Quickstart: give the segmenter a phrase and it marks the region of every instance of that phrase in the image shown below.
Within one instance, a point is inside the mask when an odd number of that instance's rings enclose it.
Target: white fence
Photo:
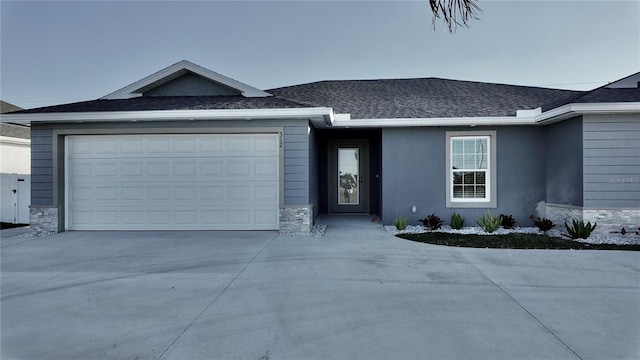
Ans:
[[[29,224],[29,208],[31,201],[31,179],[30,175],[16,174],[0,174],[0,222],[19,224]]]

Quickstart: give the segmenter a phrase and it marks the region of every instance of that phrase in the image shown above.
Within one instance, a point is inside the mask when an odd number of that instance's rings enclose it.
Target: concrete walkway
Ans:
[[[638,359],[640,355],[640,253],[615,251],[553,251],[449,248],[405,241],[387,234],[371,216],[321,217],[328,226],[325,237],[286,237],[273,232],[73,232],[38,238],[2,238],[1,258],[1,359],[8,359]]]

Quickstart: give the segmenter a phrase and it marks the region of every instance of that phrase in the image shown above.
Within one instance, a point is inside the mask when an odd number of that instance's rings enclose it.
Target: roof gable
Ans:
[[[101,98],[103,100],[125,99],[143,96],[180,95],[241,95],[245,97],[267,97],[272,95],[258,89],[197,65],[186,60],[181,61],[120,89]],[[198,85],[188,89],[187,83]]]
[[[7,102],[3,101],[0,100],[0,113],[7,113],[22,110],[22,108]]]
[[[241,95],[241,92],[235,89],[210,80],[199,75],[187,71],[185,74],[158,86],[152,87],[148,90],[141,88],[142,96],[228,96]]]
[[[636,89],[640,88],[640,72],[636,73],[621,79],[608,84],[603,87],[606,88],[613,89],[618,88]]]

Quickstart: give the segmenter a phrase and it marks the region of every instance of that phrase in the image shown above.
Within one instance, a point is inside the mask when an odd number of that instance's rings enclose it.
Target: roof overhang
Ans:
[[[544,112],[540,108],[528,110],[518,110],[516,116],[494,117],[457,117],[435,118],[392,118],[370,119],[352,119],[350,114],[336,114],[332,127],[336,128],[365,127],[430,127],[453,126],[497,126],[520,125],[542,125],[561,121],[575,116],[593,114],[617,114],[640,113],[640,103],[583,103],[569,104]]]
[[[226,120],[304,119],[308,119],[317,128],[367,128],[400,127],[477,126],[540,125],[558,122],[576,116],[594,114],[625,114],[640,113],[640,102],[633,103],[583,103],[569,104],[544,112],[539,109],[519,110],[516,116],[496,117],[458,117],[436,118],[392,118],[370,119],[352,119],[350,114],[335,114],[332,108],[323,107],[303,108],[259,109],[184,110],[122,111],[63,113],[17,113],[1,114],[0,121],[22,124],[45,123],[70,123],[179,121]]]
[[[45,113],[3,114],[0,118],[2,122],[8,122],[26,124],[49,123],[87,123],[110,122],[141,122],[164,121],[193,121],[216,120],[242,120],[307,119],[316,127],[326,127],[331,125],[334,120],[334,113],[332,108],[317,107],[313,108],[256,109],[193,110],[169,110],[135,111],[88,112],[66,113]]]

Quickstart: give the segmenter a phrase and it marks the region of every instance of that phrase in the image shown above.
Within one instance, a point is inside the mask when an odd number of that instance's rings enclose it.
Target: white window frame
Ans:
[[[446,207],[451,208],[497,208],[497,180],[496,131],[446,131]],[[454,172],[452,166],[452,144],[454,139],[460,139],[462,138],[476,139],[483,138],[488,139],[487,144],[488,163],[485,178],[486,189],[485,198],[454,198],[453,188]]]

